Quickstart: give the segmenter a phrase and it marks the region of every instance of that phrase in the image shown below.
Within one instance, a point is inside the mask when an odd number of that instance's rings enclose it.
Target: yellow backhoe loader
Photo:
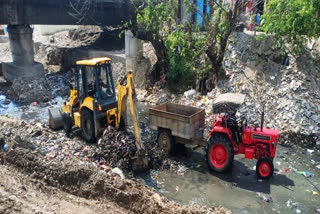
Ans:
[[[133,74],[130,70],[127,75],[117,82],[118,96],[116,96],[116,92],[112,74],[112,60],[109,58],[93,58],[95,59],[76,61],[77,66],[75,74],[75,84],[70,84],[70,97],[69,102],[64,102],[62,110],[62,118],[58,118],[59,111],[49,110],[50,118],[49,123],[51,127],[56,127],[59,122],[63,123],[64,130],[68,135],[72,130],[73,126],[81,128],[84,140],[88,142],[94,143],[102,132],[102,129],[109,125],[115,126],[118,129],[124,128],[125,124],[127,107],[127,99],[129,97],[131,113],[133,117],[137,151],[133,159],[133,171],[142,171],[146,169],[148,164],[144,148],[141,142],[135,102],[135,90],[133,82]]]

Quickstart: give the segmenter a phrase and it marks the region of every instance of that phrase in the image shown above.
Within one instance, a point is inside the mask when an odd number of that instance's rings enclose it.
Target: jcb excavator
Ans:
[[[64,131],[68,134],[71,132],[74,125],[82,129],[83,138],[88,142],[95,142],[101,133],[103,128],[109,125],[115,126],[118,130],[125,126],[125,122],[127,106],[127,98],[129,98],[131,111],[133,118],[136,140],[136,144],[137,150],[136,154],[133,158],[133,171],[144,171],[147,167],[147,159],[144,148],[141,142],[139,129],[138,125],[135,101],[135,90],[133,82],[133,74],[130,70],[122,79],[117,81],[118,96],[117,98],[112,73],[112,60],[109,58],[93,58],[95,59],[76,61],[77,67],[75,74],[75,85],[70,84],[70,97],[69,102],[64,102],[62,110],[62,120],[51,115],[55,115],[50,111],[50,126],[54,127],[58,120],[63,122]]]

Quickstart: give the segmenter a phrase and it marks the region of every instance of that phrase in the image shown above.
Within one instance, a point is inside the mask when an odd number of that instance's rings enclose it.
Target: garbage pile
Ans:
[[[294,57],[275,49],[272,45],[269,38],[264,41],[259,42],[245,33],[236,33],[234,39],[230,43],[225,58],[225,69],[231,73],[230,77],[228,81],[222,81],[219,87],[224,92],[239,92],[247,94],[247,101],[243,107],[238,111],[243,114],[247,114],[247,119],[260,121],[260,115],[257,111],[262,109],[262,104],[265,103],[265,122],[268,127],[285,131],[289,130],[304,135],[319,134],[320,119],[319,115],[320,107],[320,98],[318,92],[320,89],[320,75],[319,77],[320,66],[311,55],[317,50],[307,48],[299,57]],[[289,58],[289,62],[286,66],[283,61]],[[232,61],[229,67],[227,61]]]
[[[114,127],[110,126],[106,128],[101,138],[98,142],[97,147],[93,156],[94,161],[100,166],[104,165],[109,166],[113,168],[117,167],[127,172],[131,171],[132,167],[132,159],[136,152],[135,137],[132,133],[126,133],[122,131],[117,131]]]
[[[112,167],[112,168],[117,167],[125,172],[130,174],[132,171],[132,159],[137,151],[135,141],[135,135],[131,132],[117,131],[114,127],[110,126],[104,131],[102,136],[98,142],[94,154],[92,154],[93,159],[97,164],[97,166],[102,166],[104,165]],[[149,167],[152,169],[160,169],[164,167],[165,160],[169,157],[165,156],[163,151],[159,149],[156,139],[155,132],[145,127],[146,128],[140,129],[141,133],[141,139],[148,157]]]

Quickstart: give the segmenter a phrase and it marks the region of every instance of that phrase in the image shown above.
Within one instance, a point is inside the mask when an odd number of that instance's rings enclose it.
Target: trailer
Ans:
[[[203,137],[205,122],[205,111],[204,109],[188,106],[170,103],[167,102],[149,109],[149,125],[151,129],[159,131],[159,138],[158,136],[159,147],[165,151],[168,155],[172,151],[174,144],[177,143],[187,144],[199,146],[205,146],[207,142]]]

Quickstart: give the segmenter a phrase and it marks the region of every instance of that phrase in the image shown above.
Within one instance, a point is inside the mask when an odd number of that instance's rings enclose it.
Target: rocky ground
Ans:
[[[1,164],[5,168],[0,172],[3,173],[10,167],[16,168],[19,172],[13,171],[15,180],[9,181],[13,183],[16,182],[20,185],[21,179],[27,176],[26,183],[31,179],[35,184],[35,188],[45,188],[50,189],[57,194],[62,191],[79,197],[80,205],[90,199],[88,208],[93,204],[93,209],[102,210],[111,206],[111,210],[115,210],[117,206],[122,207],[118,211],[121,213],[131,212],[136,213],[226,213],[230,212],[222,208],[208,208],[193,204],[188,206],[175,203],[154,192],[148,188],[132,180],[124,179],[121,174],[121,170],[111,170],[105,164],[98,168],[87,156],[82,159],[78,159],[76,154],[70,152],[66,146],[63,150],[63,154],[57,154],[51,151],[45,151],[49,146],[51,141],[59,137],[40,124],[30,124],[12,119],[0,117],[1,128],[0,132],[2,136],[0,140],[1,147],[0,154],[0,160]],[[24,211],[23,203],[26,203],[24,196],[29,188],[21,187],[20,190],[14,189],[6,189],[12,184],[8,183],[7,179],[3,179],[4,189],[0,194],[8,195],[11,194],[8,198],[1,199],[0,208],[7,213],[14,213],[20,210]],[[61,201],[52,202],[47,206],[34,208],[32,202],[26,211],[36,209],[40,212],[50,212],[55,209],[54,204],[59,208],[65,206]],[[95,203],[91,200],[106,200],[109,202],[102,206],[99,202]],[[65,145],[72,145],[75,141],[63,139]],[[61,144],[56,143],[49,148],[59,147]],[[38,205],[47,198],[45,197],[36,204]],[[25,174],[20,178],[19,173]]]

